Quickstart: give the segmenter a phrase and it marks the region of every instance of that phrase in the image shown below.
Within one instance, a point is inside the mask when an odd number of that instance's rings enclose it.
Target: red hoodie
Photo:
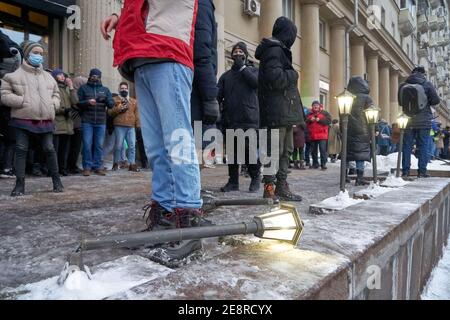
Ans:
[[[126,61],[133,58],[144,58],[167,59],[174,60],[194,70],[193,56],[195,28],[198,6],[198,0],[125,0],[124,6],[117,27],[113,43],[114,53],[114,66],[120,66]]]

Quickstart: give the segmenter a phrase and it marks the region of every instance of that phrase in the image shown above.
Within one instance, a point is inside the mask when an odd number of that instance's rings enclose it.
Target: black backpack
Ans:
[[[428,98],[426,94],[425,89],[421,84],[413,84],[405,83],[401,85],[399,90],[398,97],[400,106],[403,108],[403,112],[408,116],[414,116],[427,107],[428,103]]]

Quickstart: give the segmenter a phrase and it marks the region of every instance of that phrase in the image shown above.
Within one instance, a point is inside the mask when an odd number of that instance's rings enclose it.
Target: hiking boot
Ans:
[[[52,177],[53,185],[53,192],[56,193],[62,193],[64,192],[64,188],[63,186],[59,175],[56,175]]]
[[[164,218],[171,213],[161,206],[155,201],[151,202],[153,203],[147,205],[143,207],[144,213],[143,218],[145,221],[146,227],[142,232],[171,229],[173,225]]]
[[[86,177],[91,175],[91,170],[87,169],[84,169],[83,172],[83,176],[85,176]]]
[[[17,197],[24,196],[25,194],[25,178],[18,178],[17,176],[16,181],[15,187],[13,190],[11,194],[11,197]]]
[[[221,191],[227,193],[225,192],[239,191],[239,184],[234,183],[230,182],[228,182],[225,186],[220,189]]]
[[[275,184],[273,183],[266,183],[264,186],[264,191],[263,198],[268,199],[272,199],[276,200],[277,198],[275,194]]]
[[[261,176],[257,176],[257,177],[252,178],[250,185],[249,190],[251,193],[255,193],[259,191],[260,190],[261,180]]]
[[[119,168],[121,169],[125,169],[129,167],[129,165],[128,161],[123,161],[119,162]]]
[[[355,186],[364,186],[369,185],[369,183],[365,181],[364,176],[364,171],[360,170],[357,170],[357,177],[356,179]]]
[[[159,263],[170,268],[178,268],[189,263],[189,261],[198,259],[202,256],[203,248],[202,241],[197,239],[192,240],[187,240],[179,241],[167,244],[163,244],[162,246],[150,251],[148,257],[152,261]]]
[[[129,166],[129,171],[132,172],[140,172],[140,170],[136,164],[133,164]]]
[[[348,175],[355,175],[356,173],[356,169],[352,168],[348,170]]]
[[[97,175],[102,176],[106,176],[106,172],[102,169],[97,169],[99,170],[94,170],[94,173]]]
[[[275,191],[275,195],[282,201],[289,201],[300,202],[303,200],[301,196],[293,193],[291,192],[288,184],[287,181],[278,181],[276,187]]]
[[[114,163],[111,169],[111,171],[118,171],[119,169],[119,164],[118,163]]]

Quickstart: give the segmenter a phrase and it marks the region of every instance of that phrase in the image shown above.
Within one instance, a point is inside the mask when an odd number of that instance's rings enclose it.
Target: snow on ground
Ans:
[[[397,167],[397,161],[398,153],[394,153],[387,156],[377,156],[377,170],[383,172],[390,172],[390,170]],[[450,171],[450,165],[447,165],[444,161],[434,160],[428,164],[427,169],[434,171]],[[418,169],[418,160],[415,156],[411,156],[411,169]],[[370,162],[366,162],[366,167],[365,165],[366,170],[372,170],[372,165]]]
[[[408,184],[410,182],[405,181],[400,177],[397,178],[395,175],[392,174],[388,176],[388,177],[381,185],[382,187],[386,187],[395,188],[402,187]]]
[[[435,268],[432,273],[429,281],[421,297],[422,300],[450,300],[450,246],[449,244],[444,252],[443,257]],[[450,236],[448,242],[450,245]]]
[[[356,204],[363,202],[365,200],[358,200],[350,198],[349,193],[348,191],[344,192],[341,191],[338,195],[334,197],[328,198],[316,205],[315,206],[339,211]]]
[[[394,188],[384,187],[385,186],[380,186],[380,184],[375,184],[371,182],[369,187],[363,190],[359,191],[354,194],[357,196],[366,196],[372,199],[391,191],[395,189]]]
[[[0,294],[4,295],[13,296],[17,299],[22,300],[99,300],[127,290],[152,280],[158,277],[165,276],[174,270],[169,269],[140,256],[127,256],[117,260],[101,264],[93,269],[92,280],[89,280],[86,273],[81,271],[76,271],[69,276],[62,287],[57,284],[58,276],[47,279],[34,283],[22,285],[15,289],[6,289],[1,291]]]

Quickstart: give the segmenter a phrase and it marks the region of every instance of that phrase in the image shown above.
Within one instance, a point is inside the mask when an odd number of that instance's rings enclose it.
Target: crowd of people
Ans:
[[[297,26],[286,17],[277,18],[271,38],[263,38],[255,53],[258,65],[251,59],[245,43],[239,42],[230,50],[234,65],[217,80],[217,31],[212,0],[192,0],[175,12],[168,6],[156,4],[162,0],[143,1],[142,8],[136,8],[126,1],[121,14],[114,13],[102,22],[101,31],[106,41],[110,38],[110,32],[116,28],[114,43],[114,64],[125,79],[135,84],[137,99],[131,98],[127,81],[119,83],[117,95],[101,83],[102,72],[94,67],[87,78],[76,77],[72,80],[60,69],[45,71],[42,66],[44,50],[40,43],[28,42],[18,46],[2,35],[1,126],[2,174],[16,176],[16,184],[11,196],[25,195],[25,176],[28,158],[32,172],[45,171],[52,179],[55,192],[64,192],[60,174],[105,175],[104,155],[113,151],[113,171],[125,167],[137,173],[136,148],[140,151],[141,166],[153,169],[151,202],[145,209],[146,230],[193,227],[203,225],[200,169],[192,126],[195,121],[202,121],[203,130],[216,126],[220,129],[249,130],[267,129],[269,134],[276,129],[279,139],[279,150],[270,150],[271,144],[268,140],[268,154],[278,154],[269,165],[251,161],[252,155],[258,154],[258,146],[246,143],[244,161],[233,160],[228,166],[229,181],[221,190],[226,192],[239,190],[239,165],[245,165],[251,178],[250,192],[258,192],[264,183],[263,197],[291,201],[302,201],[302,197],[292,192],[288,183],[289,167],[301,170],[308,168],[327,170],[327,161],[336,162],[341,151],[341,133],[338,119],[333,120],[320,101],[314,101],[310,107],[303,105],[298,89],[299,73],[293,68],[291,48],[297,38]],[[350,78],[347,89],[356,97],[350,114],[347,157],[349,169],[356,162],[357,185],[364,185],[364,161],[371,161],[370,138],[364,110],[373,105],[368,82],[362,76]],[[423,68],[415,68],[409,81],[418,80],[426,88],[427,104],[417,115],[418,126],[413,120],[405,137],[405,148],[413,149],[414,143],[422,152],[427,144],[423,139],[423,131],[431,129],[431,106],[440,102],[435,91],[425,79]],[[378,152],[385,155],[394,151],[398,141],[398,131],[381,119],[377,131]],[[432,136],[442,157],[448,156],[448,130],[441,130],[432,128]],[[173,243],[164,248],[167,254],[192,251],[202,245],[198,240]],[[189,133],[181,154],[172,154],[178,143],[172,138],[173,132],[181,129]],[[409,175],[407,153],[403,165],[404,175]],[[158,12],[149,13],[149,1]],[[419,165],[421,175],[426,177],[426,169]],[[82,168],[76,166],[81,152]],[[277,168],[273,174],[268,171],[269,166]],[[142,16],[148,24],[142,29]]]

